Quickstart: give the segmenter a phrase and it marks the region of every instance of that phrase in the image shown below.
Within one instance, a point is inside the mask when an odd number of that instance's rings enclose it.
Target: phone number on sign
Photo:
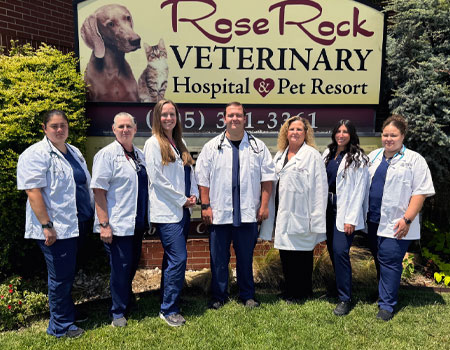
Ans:
[[[303,112],[296,113],[284,112],[278,112],[270,112],[264,113],[246,112],[247,121],[246,124],[246,129],[261,131],[278,131],[282,124],[288,119],[293,116],[302,116],[309,120],[313,128],[317,128],[316,123],[316,112],[307,113]],[[211,113],[210,111],[205,117],[205,113],[200,110],[194,111],[182,110],[180,113],[181,120],[184,130],[190,132],[209,132],[225,129],[224,112],[222,111]],[[146,123],[151,130],[152,118],[152,109],[146,114]]]

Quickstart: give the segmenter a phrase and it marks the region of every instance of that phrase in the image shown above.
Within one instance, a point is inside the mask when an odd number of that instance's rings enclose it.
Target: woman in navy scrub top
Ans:
[[[68,120],[64,112],[59,110],[51,110],[45,114],[43,124],[45,136],[43,140],[31,146],[20,155],[17,167],[17,182],[19,190],[25,190],[28,196],[26,212],[26,227],[25,238],[36,239],[44,255],[48,272],[48,292],[50,312],[50,320],[46,333],[58,337],[77,337],[83,334],[83,330],[75,325],[75,310],[71,295],[76,266],[76,259],[79,239],[85,236],[89,228],[89,223],[93,215],[93,203],[91,193],[89,189],[90,175],[87,169],[86,163],[81,153],[77,148],[66,143],[69,130]]]
[[[368,195],[368,211],[367,215],[368,233],[379,276],[379,311],[376,318],[386,321],[391,320],[398,298],[398,292],[402,271],[402,261],[411,241],[420,239],[419,213],[426,197],[434,195],[434,189],[430,172],[425,159],[417,153],[406,148],[403,143],[407,129],[407,124],[404,118],[394,114],[384,122],[382,129],[382,148],[369,153],[370,164],[369,168],[370,178],[370,189]]]
[[[334,314],[340,316],[348,314],[351,308],[351,295],[352,273],[349,252],[356,230],[365,229],[365,221],[363,205],[368,178],[368,159],[359,145],[359,140],[354,125],[348,120],[340,120],[333,130],[332,135],[332,142],[324,153],[323,157],[326,165],[329,190],[327,210],[327,247],[335,270],[337,291],[339,302],[334,310]]]
[[[162,269],[160,318],[164,320],[170,326],[182,326],[185,322],[178,304],[180,295],[184,282],[187,257],[186,242],[190,224],[190,210],[196,204],[198,196],[198,190],[192,166],[194,162],[182,138],[182,130],[177,106],[170,100],[161,100],[156,105],[153,112],[152,132],[153,136],[146,141],[144,148],[145,159],[148,165],[148,172],[150,183],[150,210],[151,222],[157,224],[157,228],[164,250]]]
[[[133,145],[133,140],[137,130],[137,126],[133,116],[125,112],[120,112],[114,118],[112,129],[116,137],[115,141],[100,150],[94,157],[91,186],[94,192],[95,198],[96,214],[94,226],[94,231],[99,232],[110,261],[111,274],[110,279],[110,288],[112,300],[111,313],[113,327],[124,327],[128,325],[126,317],[133,299],[132,288],[132,282],[136,272],[141,254],[143,234],[149,229],[148,198],[148,180],[143,152]]]

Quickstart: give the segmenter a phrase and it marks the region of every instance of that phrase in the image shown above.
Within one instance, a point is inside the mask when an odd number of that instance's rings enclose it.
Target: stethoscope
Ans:
[[[248,138],[248,142],[251,148],[255,154],[258,154],[262,152],[262,150],[260,150],[256,141],[256,140],[253,135],[248,132],[247,131]],[[226,131],[224,131],[221,136],[220,141],[217,148],[220,152],[222,150],[222,146],[226,136]],[[255,148],[252,144],[252,140],[255,146]]]
[[[50,149],[49,153],[52,159],[58,159],[59,163],[59,169],[54,169],[54,173],[57,170],[61,172],[65,175],[65,173],[63,165],[61,156],[56,152],[53,145],[47,137],[46,138],[47,142]],[[69,144],[65,143],[66,147],[69,150],[67,151],[73,153],[71,154],[76,154],[72,149],[71,151],[71,147]],[[77,155],[79,160],[80,160],[80,163],[84,163],[84,159],[81,157]]]
[[[401,150],[394,155],[388,162],[389,165],[390,163],[396,156],[400,155],[401,157],[398,159],[401,160],[404,156],[406,148],[403,144]],[[384,152],[384,148],[381,148],[380,151],[379,151],[371,162],[372,165],[374,162],[380,154],[382,152]]]

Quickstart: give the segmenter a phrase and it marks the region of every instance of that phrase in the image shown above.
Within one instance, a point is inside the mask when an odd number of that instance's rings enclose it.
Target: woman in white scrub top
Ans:
[[[394,308],[398,300],[398,292],[402,271],[402,261],[411,241],[420,239],[419,213],[426,197],[434,195],[434,189],[429,168],[424,158],[419,154],[405,147],[403,143],[407,130],[407,124],[404,118],[395,114],[386,120],[382,127],[382,148],[369,153],[370,188],[368,194],[368,211],[367,215],[368,231],[368,237],[372,242],[371,247],[379,274],[379,311],[376,318],[387,321],[393,317]]]
[[[326,210],[328,189],[326,172],[324,163],[320,154],[315,148],[313,130],[309,122],[303,118],[296,116],[287,120],[280,130],[278,138],[278,153],[274,156],[275,169],[278,180],[275,196],[277,211],[274,248],[279,248],[285,282],[285,287],[281,297],[289,302],[296,301],[312,296],[313,251],[316,244],[326,239]]]

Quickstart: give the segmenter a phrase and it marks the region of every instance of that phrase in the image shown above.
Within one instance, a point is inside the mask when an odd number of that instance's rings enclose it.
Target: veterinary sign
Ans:
[[[117,1],[89,0],[76,4],[78,23],[80,67],[89,85],[90,101],[113,102],[155,102],[163,97],[172,99],[178,103],[225,103],[235,100],[248,104],[284,105],[288,104],[319,105],[378,105],[383,54],[384,15],[375,9],[357,1],[345,0],[138,0]]]

